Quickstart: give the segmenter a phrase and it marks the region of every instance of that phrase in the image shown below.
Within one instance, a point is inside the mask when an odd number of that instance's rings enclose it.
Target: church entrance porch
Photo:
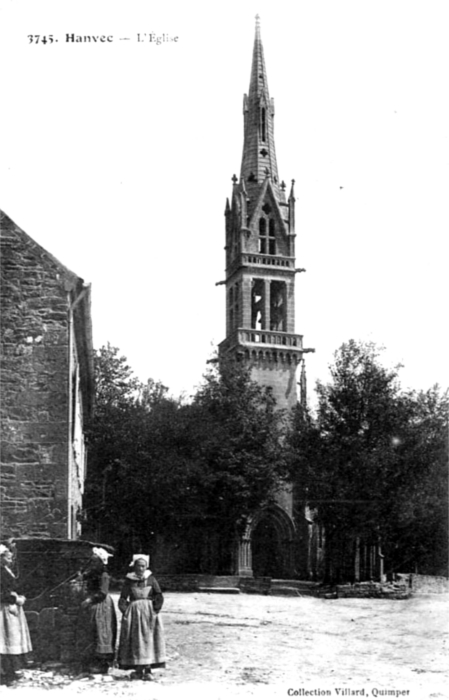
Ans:
[[[268,576],[274,578],[284,577],[284,559],[283,544],[280,540],[280,534],[272,521],[268,518],[260,521],[253,533],[252,540],[252,552],[253,572],[255,577],[263,577]]]
[[[295,574],[294,557],[295,528],[291,517],[277,504],[263,509],[249,522],[245,534],[239,541],[238,549],[236,573],[241,576],[267,577],[278,578],[292,578]]]

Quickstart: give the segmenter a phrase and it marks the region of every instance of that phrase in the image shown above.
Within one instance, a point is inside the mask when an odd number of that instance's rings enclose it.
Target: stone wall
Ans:
[[[15,542],[16,554],[16,570],[18,574],[18,591],[26,596],[25,611],[29,625],[33,648],[34,659],[39,662],[49,661],[80,662],[83,640],[78,633],[78,619],[80,611],[80,605],[86,594],[82,573],[91,557],[93,546],[100,546],[112,552],[113,548],[105,544],[97,545],[91,542],[79,540],[21,538]]]
[[[3,536],[67,537],[73,530],[74,509],[70,507],[69,487],[80,506],[80,483],[68,474],[73,461],[71,419],[74,370],[78,362],[71,311],[71,300],[83,283],[0,211],[1,237],[1,384],[2,400],[0,417],[1,423],[1,520]],[[91,341],[90,334],[81,345],[84,351]]]
[[[401,581],[390,583],[382,583],[371,581],[358,583],[339,585],[335,588],[337,598],[376,598],[399,599],[405,599],[411,597],[412,592],[406,581]]]
[[[438,576],[430,576],[415,574],[397,574],[394,581],[382,583],[371,581],[353,584],[338,585],[334,590],[335,596],[339,598],[359,597],[362,598],[385,598],[402,599],[421,595],[438,594],[445,594],[449,593],[449,578]]]
[[[406,583],[410,588],[414,595],[441,594],[449,593],[449,580],[447,577],[439,576],[431,576],[416,574],[398,574],[397,579]]]
[[[273,395],[276,400],[277,404],[280,408],[293,408],[297,402],[297,391],[296,374],[297,366],[295,360],[281,362],[280,360],[275,361],[261,360],[251,366],[251,378],[261,386],[268,386],[272,388]]]

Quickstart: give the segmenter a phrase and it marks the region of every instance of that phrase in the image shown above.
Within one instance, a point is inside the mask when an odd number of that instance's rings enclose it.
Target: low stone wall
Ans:
[[[405,599],[411,597],[412,592],[406,581],[401,581],[393,583],[365,582],[352,584],[336,585],[336,598],[376,598],[399,599]]]
[[[449,580],[447,577],[439,576],[430,576],[418,574],[405,574],[397,576],[400,579],[406,580],[414,595],[442,594],[449,593]]]

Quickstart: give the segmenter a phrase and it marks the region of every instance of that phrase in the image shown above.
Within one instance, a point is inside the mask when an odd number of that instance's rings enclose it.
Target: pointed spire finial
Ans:
[[[292,178],[291,185],[291,189],[289,197],[290,199],[294,199],[295,198],[294,191],[295,180],[293,179]]]
[[[256,23],[255,28],[255,40],[257,41],[261,41],[260,22],[260,15],[258,14],[256,14],[255,19]]]

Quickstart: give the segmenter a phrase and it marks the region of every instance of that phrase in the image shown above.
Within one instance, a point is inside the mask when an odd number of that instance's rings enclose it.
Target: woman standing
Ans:
[[[84,668],[92,673],[101,673],[106,674],[114,658],[117,629],[117,618],[113,601],[109,593],[110,576],[107,572],[108,557],[113,556],[101,547],[93,547],[92,552],[92,557],[84,574],[84,579],[87,591],[87,596],[81,604],[81,609],[78,621],[77,638],[78,646],[80,650]]]
[[[16,578],[11,568],[13,557],[12,553],[5,545],[0,545],[0,666],[0,679],[2,684],[9,684],[19,678],[17,672],[24,664],[26,654],[32,651],[32,647],[27,623],[23,607],[26,600],[24,596],[20,595],[16,592]]]
[[[123,614],[118,655],[119,668],[135,670],[130,676],[135,679],[146,680],[152,680],[151,669],[155,667],[164,667],[166,659],[164,634],[162,622],[159,613],[163,604],[163,596],[159,585],[149,568],[149,555],[135,554],[130,565],[134,570],[127,574],[118,605]]]

